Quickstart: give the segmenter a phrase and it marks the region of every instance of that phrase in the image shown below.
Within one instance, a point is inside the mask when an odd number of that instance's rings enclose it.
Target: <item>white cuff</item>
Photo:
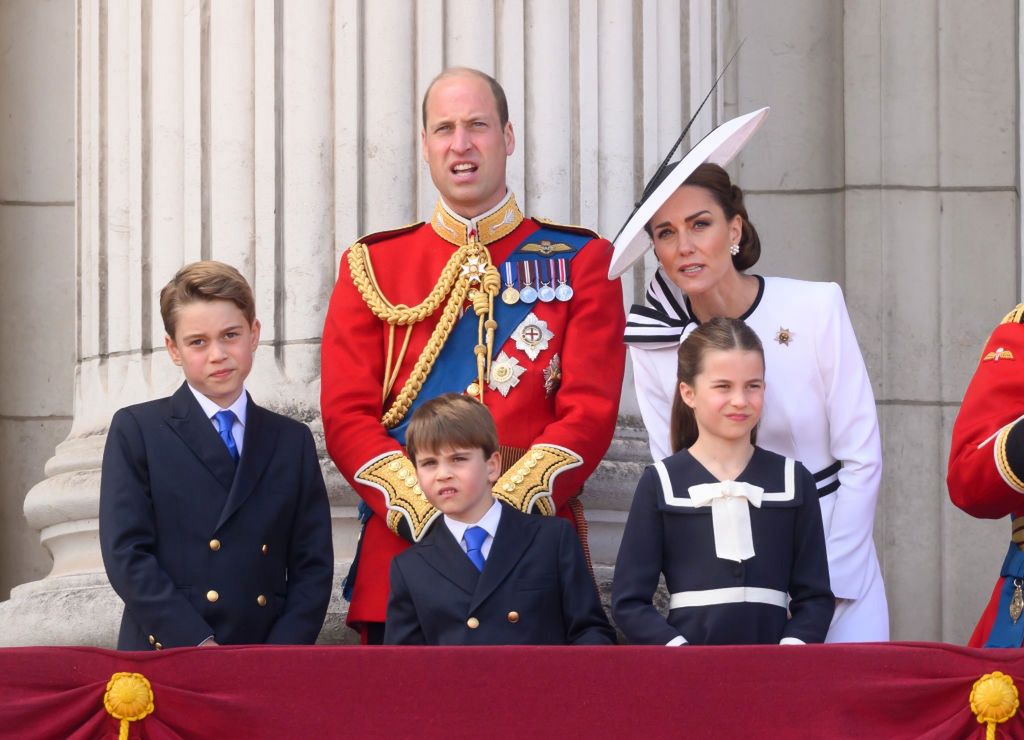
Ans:
[[[665,645],[671,647],[681,646],[687,644],[688,644],[686,639],[681,635],[674,638]]]
[[[780,645],[802,645],[807,644],[798,638],[792,637],[785,637],[780,640]]]

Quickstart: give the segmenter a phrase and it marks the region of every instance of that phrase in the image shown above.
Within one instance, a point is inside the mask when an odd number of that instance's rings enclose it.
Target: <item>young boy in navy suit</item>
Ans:
[[[543,644],[612,644],[615,638],[599,600],[576,533],[567,520],[524,514],[496,500],[491,491],[500,471],[497,434],[493,418],[484,405],[467,395],[446,394],[427,401],[416,410],[406,431],[406,451],[416,467],[419,488],[441,515],[421,542],[393,558],[384,642],[390,644],[462,645]]]
[[[125,603],[117,648],[143,650],[185,646],[259,643],[312,644],[320,633],[331,592],[333,561],[329,505],[312,435],[305,425],[257,406],[243,387],[259,343],[260,327],[250,286],[236,269],[222,263],[207,261],[184,266],[159,294],[168,354],[183,370],[186,382],[170,397],[122,408],[112,418],[102,464],[99,530],[102,555],[110,583]]]

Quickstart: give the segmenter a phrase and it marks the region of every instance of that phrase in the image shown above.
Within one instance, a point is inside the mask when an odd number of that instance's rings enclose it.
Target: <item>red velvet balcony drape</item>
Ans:
[[[1000,671],[1024,686],[1024,651],[970,649],[931,643],[896,643],[879,645],[697,648],[529,648],[237,647],[167,650],[157,653],[120,653],[87,647],[0,649],[0,738],[117,738],[118,722],[104,710],[103,697],[108,680],[116,671],[144,674],[154,688],[154,712],[129,727],[132,738],[537,737],[952,738],[985,737],[968,704],[973,683],[984,674]],[[998,737],[1024,737],[1024,720],[1019,713],[999,728]]]

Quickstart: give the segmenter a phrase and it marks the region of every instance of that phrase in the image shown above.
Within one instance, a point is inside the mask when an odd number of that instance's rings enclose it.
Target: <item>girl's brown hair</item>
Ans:
[[[756,333],[742,320],[722,317],[716,317],[697,327],[678,347],[677,385],[670,418],[671,445],[673,453],[689,447],[698,439],[698,429],[694,411],[682,399],[678,387],[679,382],[693,387],[697,376],[703,372],[703,362],[707,352],[714,350],[726,351],[730,350],[753,351],[760,356],[764,365],[763,347]],[[756,426],[751,431],[751,443],[756,443]]]

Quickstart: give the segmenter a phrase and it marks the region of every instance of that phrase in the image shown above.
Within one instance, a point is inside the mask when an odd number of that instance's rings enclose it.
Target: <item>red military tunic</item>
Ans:
[[[1004,320],[991,335],[982,353],[978,367],[966,392],[953,429],[947,480],[950,497],[956,505],[971,515],[982,518],[1000,518],[1009,514],[1024,516],[1024,323],[1024,304],[1020,304]],[[990,601],[969,642],[970,646],[983,646],[995,621],[1004,579],[1000,578]],[[1024,518],[1014,520],[1013,542],[1024,543]]]
[[[505,395],[485,383],[483,400],[495,418],[502,449],[517,448],[514,457],[539,444],[574,461],[557,463],[550,493],[559,514],[568,517],[567,501],[575,496],[607,450],[614,431],[624,368],[623,317],[620,283],[606,278],[612,248],[606,240],[594,237],[574,256],[569,269],[573,297],[569,301],[535,302],[531,311],[553,334],[534,360],[510,337],[499,349],[525,369]],[[347,620],[351,626],[385,620],[390,561],[409,544],[389,525],[386,491],[415,485],[406,459],[392,455],[403,450],[380,421],[405,383],[441,317],[443,305],[414,326],[388,398],[381,400],[390,342],[392,361],[400,356],[406,330],[398,325],[391,343],[388,324],[372,312],[353,280],[348,252],[342,259],[323,334],[321,407],[328,451],[340,471],[374,512],[363,533],[358,571]],[[393,306],[417,306],[427,299],[454,251],[476,231],[497,267],[541,224],[523,218],[510,194],[497,208],[472,222],[465,222],[439,204],[430,222],[362,239],[380,295]],[[377,476],[398,475],[401,479],[368,484],[367,467],[390,452],[390,469],[377,470]],[[514,490],[509,471],[497,484]],[[400,518],[391,507],[392,525]],[[516,460],[503,460],[505,469]]]

